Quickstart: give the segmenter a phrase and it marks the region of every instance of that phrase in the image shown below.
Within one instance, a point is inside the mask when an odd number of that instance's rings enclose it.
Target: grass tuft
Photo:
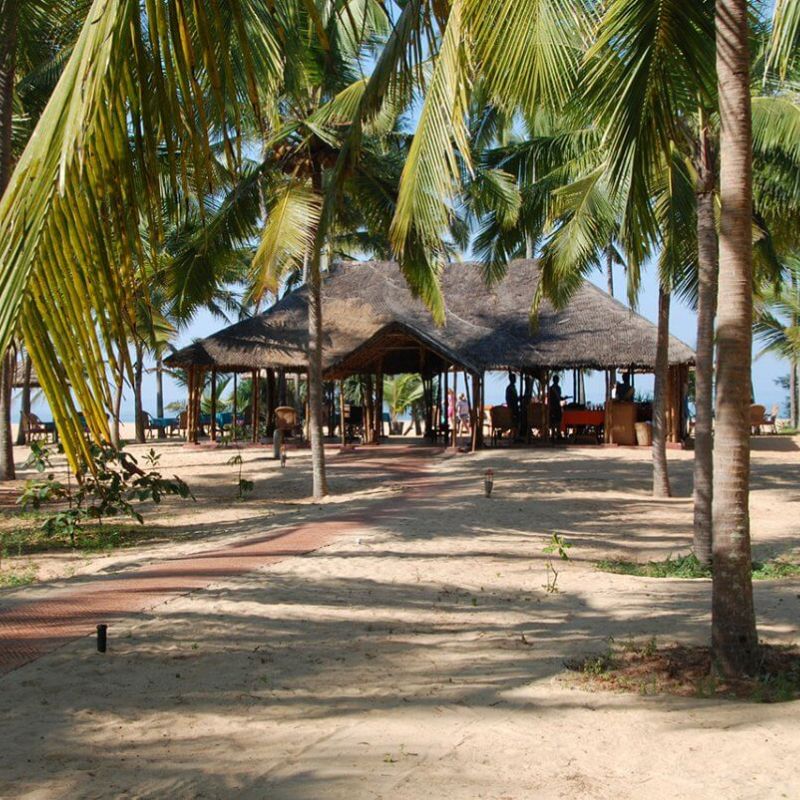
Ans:
[[[700,563],[693,554],[657,561],[642,563],[624,560],[605,559],[596,563],[596,568],[602,571],[641,577],[695,579],[712,577],[712,572],[710,567]],[[752,576],[754,580],[766,580],[800,576],[800,564],[781,559],[774,559],[764,562],[752,562]]]

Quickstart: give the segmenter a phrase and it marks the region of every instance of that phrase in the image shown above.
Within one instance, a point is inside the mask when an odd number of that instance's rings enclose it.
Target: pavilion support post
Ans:
[[[524,429],[524,440],[526,444],[530,444],[531,436],[532,421],[530,418],[530,407],[533,394],[533,377],[528,371],[524,375],[524,385],[522,402],[522,406],[519,411],[519,416],[520,422]],[[521,439],[522,430],[518,433]]]
[[[376,444],[380,444],[383,433],[383,368],[382,361],[380,361],[377,368],[375,393],[376,397],[376,409],[375,414],[376,430]]]
[[[190,366],[187,371],[187,394],[186,417],[186,443],[193,442],[193,402],[194,384],[195,366]]]
[[[486,378],[483,372],[478,377],[478,386],[479,400],[477,401],[478,411],[477,436],[477,448],[480,449],[485,446],[484,435],[484,422],[486,415],[485,388]]]
[[[436,426],[439,430],[444,426],[443,389],[443,376],[440,371],[437,375],[437,394],[434,412],[436,421]]]
[[[346,446],[346,436],[345,413],[345,400],[344,381],[340,380],[338,383],[339,393],[339,427],[342,447]]]
[[[471,452],[476,452],[479,445],[479,428],[482,428],[482,417],[480,412],[481,406],[481,379],[476,373],[472,373],[472,385],[473,387],[470,408],[471,436]]]
[[[216,442],[217,438],[217,421],[216,417],[217,413],[217,372],[216,368],[212,368],[211,375],[211,409],[210,432],[210,438],[212,442]]]
[[[443,374],[444,380],[444,390],[442,398],[443,412],[443,423],[442,428],[444,441],[447,443],[450,432],[451,421],[450,418],[449,387],[449,368],[446,367]]]
[[[238,401],[238,372],[233,372],[233,412],[231,428],[231,437],[233,442],[235,442],[237,438]]]
[[[202,390],[204,375],[203,369],[196,369],[194,375],[194,381],[193,398],[191,410],[192,424],[192,441],[195,445],[199,443],[200,421]]]
[[[278,371],[278,406],[287,406],[287,386],[285,369],[281,367]]]
[[[374,440],[374,407],[373,388],[372,373],[367,373],[365,377],[365,414],[364,425],[365,443],[372,444]]]
[[[266,432],[267,437],[271,439],[274,433],[275,425],[276,391],[276,381],[275,370],[269,367],[266,371]]]
[[[260,379],[260,370],[257,369],[252,371],[252,392],[251,401],[252,423],[252,441],[255,445],[259,440],[259,425]]]
[[[454,450],[458,448],[458,419],[456,411],[457,411],[458,393],[458,373],[454,368],[453,373],[453,386],[454,406],[451,437],[451,444]]]
[[[608,444],[612,443],[613,410],[612,389],[612,385],[616,378],[616,369],[606,370],[605,414],[604,429],[604,442]]]

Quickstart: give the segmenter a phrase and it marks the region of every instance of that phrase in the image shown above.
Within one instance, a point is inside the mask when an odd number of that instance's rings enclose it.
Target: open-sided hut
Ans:
[[[326,379],[339,379],[354,374],[384,375],[405,372],[421,372],[432,397],[432,380],[449,369],[464,371],[472,377],[474,414],[481,420],[483,374],[488,371],[507,370],[538,376],[563,369],[625,370],[653,372],[656,356],[656,326],[586,281],[564,309],[555,310],[548,302],[542,304],[535,327],[531,327],[529,313],[540,274],[535,260],[511,261],[505,278],[489,289],[485,286],[478,263],[453,263],[446,267],[441,278],[447,321],[438,327],[421,300],[412,294],[398,266],[392,262],[352,262],[335,265],[323,278],[324,368]],[[304,288],[293,291],[259,316],[234,324],[173,354],[167,363],[188,370],[192,405],[199,405],[200,377],[204,371],[252,372],[257,380],[261,369],[305,372],[307,361],[307,296]],[[682,410],[680,387],[685,386],[687,369],[694,363],[694,353],[687,345],[671,336],[669,349],[670,373],[671,438],[677,438]]]

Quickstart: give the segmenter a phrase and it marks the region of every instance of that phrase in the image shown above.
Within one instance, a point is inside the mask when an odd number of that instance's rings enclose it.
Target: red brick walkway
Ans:
[[[386,474],[386,480],[406,479],[410,484],[404,494],[367,513],[334,513],[330,518],[279,529],[267,535],[226,547],[165,560],[134,571],[92,579],[78,587],[67,587],[48,598],[20,604],[0,612],[0,674],[6,673],[47,653],[70,641],[94,632],[96,624],[134,616],[174,597],[204,588],[224,578],[244,574],[293,556],[303,555],[330,544],[340,535],[395,513],[400,503],[426,492],[425,467],[430,461],[432,449],[383,448],[339,456],[336,461],[337,466],[368,464]]]

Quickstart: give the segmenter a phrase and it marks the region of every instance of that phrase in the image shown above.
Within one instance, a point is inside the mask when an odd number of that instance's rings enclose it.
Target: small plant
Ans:
[[[161,457],[161,454],[157,453],[152,446],[148,453],[143,456],[145,462],[148,466],[152,470],[156,469],[159,465]]]
[[[238,466],[238,490],[237,499],[244,500],[248,494],[254,490],[254,482],[243,478],[242,476],[243,462],[243,458],[239,452],[228,460],[227,464],[230,466]]]
[[[144,520],[132,503],[149,500],[157,504],[167,495],[175,495],[184,498],[193,497],[186,483],[176,476],[165,478],[156,470],[160,457],[152,448],[145,458],[151,468],[148,472],[141,469],[133,456],[110,446],[92,444],[90,450],[92,461],[92,470],[86,464],[78,475],[75,489],[69,477],[66,485],[55,480],[52,473],[44,480],[29,480],[17,502],[25,510],[39,510],[44,504],[56,501],[66,501],[68,507],[48,515],[41,529],[47,536],[68,537],[72,548],[76,543],[77,535],[86,520],[95,520],[101,524],[105,517],[127,516],[142,524]],[[44,472],[50,465],[49,451],[41,446],[33,449],[29,463],[40,472]]]
[[[553,533],[550,543],[544,549],[545,554],[557,554],[560,560],[565,561],[570,561],[568,551],[573,546],[557,533]],[[543,587],[549,593],[556,593],[560,590],[557,587],[559,572],[554,566],[552,558],[548,558],[546,562],[546,583]]]

